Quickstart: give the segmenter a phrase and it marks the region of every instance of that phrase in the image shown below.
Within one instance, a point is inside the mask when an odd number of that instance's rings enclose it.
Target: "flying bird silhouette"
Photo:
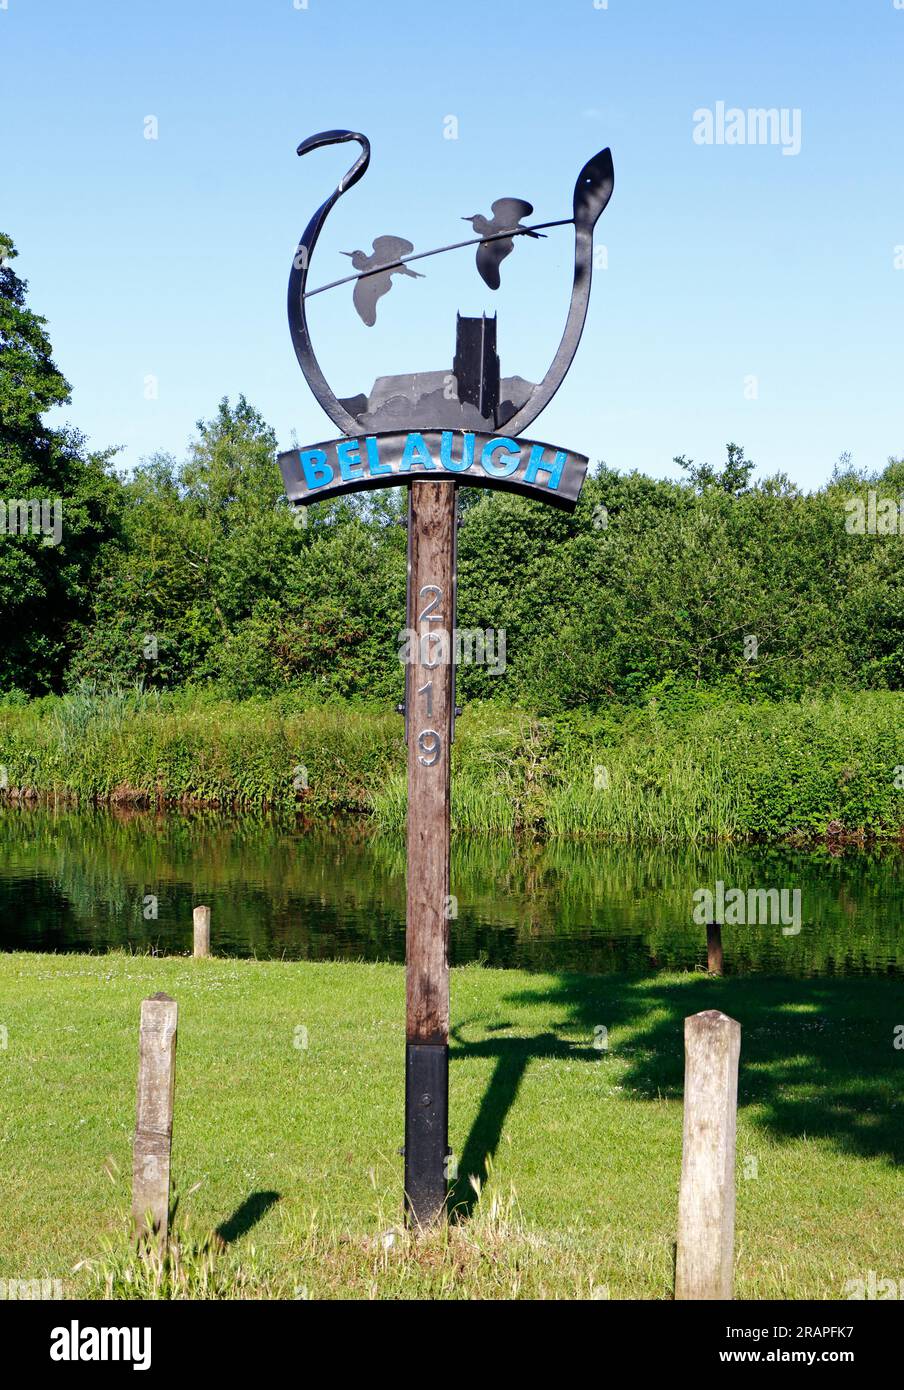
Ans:
[[[380,236],[373,241],[373,254],[368,256],[361,250],[343,254],[350,257],[354,268],[360,272],[375,272],[363,276],[356,281],[353,296],[354,306],[366,326],[374,326],[376,319],[376,305],[378,300],[392,289],[392,274],[403,274],[412,278],[425,278],[404,265],[390,264],[415,250],[413,244],[406,239],[390,236]],[[380,266],[392,266],[382,271],[375,269]]]
[[[540,238],[543,234],[520,228],[521,219],[532,214],[533,206],[525,201],[513,198],[501,198],[492,203],[493,218],[489,220],[479,214],[461,219],[470,222],[475,232],[483,237],[497,235],[497,240],[483,243],[478,247],[476,258],[477,269],[487,286],[494,291],[500,289],[500,263],[514,250],[514,238],[498,236],[502,232],[516,229],[533,238]]]

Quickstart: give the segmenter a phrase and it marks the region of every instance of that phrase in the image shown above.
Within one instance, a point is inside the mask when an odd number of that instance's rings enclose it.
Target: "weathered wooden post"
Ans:
[[[708,973],[715,976],[722,976],[724,972],[723,950],[721,932],[721,924],[717,922],[707,923],[707,965]]]
[[[406,994],[405,1209],[412,1224],[427,1227],[444,1215],[447,1187],[449,979],[448,952],[448,916],[450,833],[450,753],[454,716],[455,561],[456,487],[445,482],[417,481],[409,486],[408,630],[412,637],[406,669],[406,728],[408,751]]]
[[[611,151],[601,150],[583,166],[574,187],[571,216],[540,224],[521,225],[532,205],[514,197],[495,200],[492,221],[479,214],[471,218],[476,238],[416,254],[412,243],[399,236],[375,237],[372,254],[349,252],[355,274],[308,289],[311,257],[332,208],[367,173],[371,142],[360,132],[337,129],[314,134],[297,147],[299,156],[333,145],[357,144],[361,153],[313,216],[294,251],[288,286],[288,318],[293,347],[311,392],[343,437],[277,456],[288,499],[303,506],[355,492],[403,484],[409,487],[408,652],[405,707],[409,796],[406,965],[405,1209],[411,1223],[426,1227],[442,1216],[446,1202],[449,997],[448,938],[449,856],[449,754],[455,715],[454,683],[456,486],[501,488],[573,511],[586,475],[587,456],[519,437],[558,391],[578,348],[589,302],[595,226],[614,190]],[[457,317],[453,368],[378,377],[371,392],[338,397],[327,381],[313,349],[307,315],[309,298],[352,283],[352,305],[363,325],[375,326],[379,302],[392,290],[395,276],[419,278],[407,263],[471,246],[483,285],[492,292],[500,288],[500,265],[524,236],[536,240],[543,229],[568,225],[574,229],[574,280],[565,329],[546,375],[536,385],[517,375],[504,377],[496,348],[496,316]]]
[[[177,1003],[163,992],[142,1001],[140,1022],[136,1125],[133,1149],[133,1176],[132,1211],[135,1236],[138,1241],[154,1235],[164,1250],[168,1237],[171,1148],[172,1141],[177,1011]]]
[[[685,1018],[685,1069],[683,1147],[679,1200],[675,1300],[732,1299],[733,1291],[737,1085],[741,1030],[739,1023],[714,1009]]]
[[[210,956],[210,934],[211,908],[207,906],[196,906],[193,911],[193,953],[195,958],[204,958]]]

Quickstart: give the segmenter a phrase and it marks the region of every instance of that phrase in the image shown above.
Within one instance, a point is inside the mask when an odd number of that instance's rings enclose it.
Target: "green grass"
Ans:
[[[616,708],[605,714],[578,712],[549,717],[493,704],[471,703],[457,723],[452,762],[452,816],[455,829],[508,834],[521,829],[550,836],[672,843],[781,839],[804,842],[839,833],[855,839],[901,838],[904,828],[904,695],[888,692],[866,692],[798,702],[742,704],[704,692],[681,708]],[[340,704],[303,708],[292,695],[237,703],[202,694],[99,693],[87,688],[69,696],[21,705],[0,703],[0,794],[78,798],[82,803],[232,807],[325,817],[338,812],[369,813],[383,829],[403,829],[407,810],[403,724],[397,713]]]
[[[904,1021],[899,982],[880,980],[709,979],[703,976],[593,977],[461,969],[452,978],[451,1143],[459,1162],[461,1217],[447,1232],[416,1240],[398,1231],[401,1184],[404,976],[400,966],[10,954],[0,957],[2,1107],[0,1147],[5,1192],[0,1233],[0,1279],[62,1278],[65,1296],[420,1297],[670,1298],[681,1141],[682,1019],[701,1008],[718,1006],[740,1020],[743,1028],[738,1139],[737,1295],[754,1298],[841,1298],[849,1278],[904,1276],[900,1176],[904,1152],[901,1076],[904,1054],[893,1047],[894,1027]],[[164,1271],[134,1259],[126,1243],[139,1001],[162,988],[180,1002],[173,1179],[179,1203],[173,1264]],[[608,1051],[592,1046],[597,1026],[608,1028]],[[307,1030],[307,1049],[293,1046],[298,1026]]]

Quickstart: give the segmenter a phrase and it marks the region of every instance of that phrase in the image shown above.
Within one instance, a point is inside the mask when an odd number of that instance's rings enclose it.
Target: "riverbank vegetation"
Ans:
[[[479,701],[471,703],[458,721],[453,752],[452,822],[458,830],[668,842],[770,839],[796,841],[898,839],[904,824],[904,698],[894,692],[864,692],[782,702],[726,700],[707,692],[677,705],[651,698],[645,705],[544,715]],[[202,693],[104,692],[87,686],[67,696],[0,705],[0,749],[8,799],[71,798],[81,803],[165,807],[213,806],[319,816],[348,812],[366,815],[382,828],[402,830],[406,813],[404,734],[401,716],[342,701],[308,708],[296,695],[232,702]]]
[[[706,1008],[721,1008],[742,1023],[738,1135],[736,1295],[741,1298],[845,1298],[847,1280],[897,1275],[901,1223],[888,1217],[896,1208],[902,1148],[897,1114],[899,986],[892,980],[586,976],[463,968],[452,972],[450,1143],[458,1166],[451,1231],[422,1242],[400,1231],[404,974],[402,966],[138,957],[113,952],[102,956],[0,955],[7,1191],[0,1248],[0,1278],[62,1279],[63,1297],[397,1297],[670,1298],[681,1150],[684,1016]],[[173,1165],[178,1258],[167,1271],[138,1264],[127,1243],[139,1000],[163,989],[179,1001]]]

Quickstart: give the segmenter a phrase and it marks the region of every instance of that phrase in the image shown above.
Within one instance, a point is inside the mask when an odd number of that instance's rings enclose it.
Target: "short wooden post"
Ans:
[[[737,1087],[741,1029],[739,1023],[714,1009],[686,1018],[683,1150],[679,1200],[675,1300],[705,1300],[732,1299],[733,1291]]]
[[[211,910],[210,906],[198,906],[193,909],[193,920],[194,940],[193,953],[195,958],[202,958],[210,956],[210,930]]]
[[[707,923],[707,941],[708,973],[717,976],[722,976],[724,972],[723,950],[722,946],[721,927],[719,922]]]
[[[141,1003],[136,1126],[133,1151],[133,1180],[132,1211],[135,1235],[139,1240],[150,1235],[157,1236],[161,1249],[166,1247],[168,1228],[177,1018],[177,1003],[163,992]]]

